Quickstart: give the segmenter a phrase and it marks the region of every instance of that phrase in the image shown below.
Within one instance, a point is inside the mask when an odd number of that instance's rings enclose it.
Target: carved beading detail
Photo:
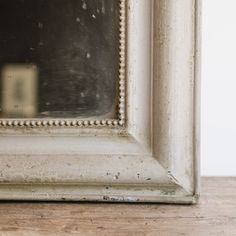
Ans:
[[[0,119],[0,126],[5,127],[32,127],[30,128],[37,127],[100,127],[98,126],[105,127],[103,126],[110,127],[117,127],[121,126],[121,127],[125,125],[126,113],[126,24],[127,26],[126,17],[126,0],[120,0],[120,25],[119,51],[120,60],[119,65],[119,88],[118,111],[118,119],[100,119],[102,120],[97,119],[93,120],[75,119],[39,119],[41,118],[35,119]]]

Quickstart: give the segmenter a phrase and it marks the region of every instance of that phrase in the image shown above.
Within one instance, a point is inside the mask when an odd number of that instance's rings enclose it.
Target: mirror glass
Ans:
[[[73,118],[77,117],[88,118],[94,117],[115,118],[117,109],[118,99],[119,53],[119,0],[0,0],[0,93],[0,118]]]

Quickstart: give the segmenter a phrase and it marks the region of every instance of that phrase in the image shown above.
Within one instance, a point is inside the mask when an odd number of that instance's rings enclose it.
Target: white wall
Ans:
[[[202,0],[203,4],[203,56],[202,60],[203,64],[202,77],[202,164],[202,175],[236,176],[236,0]]]

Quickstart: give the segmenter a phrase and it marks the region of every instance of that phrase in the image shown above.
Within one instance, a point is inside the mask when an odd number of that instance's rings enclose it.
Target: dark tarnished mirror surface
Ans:
[[[81,117],[85,118],[98,117],[115,118],[118,100],[119,52],[119,0],[0,0],[0,58],[1,80],[1,99],[0,104],[1,118],[23,118],[36,117],[68,118]]]

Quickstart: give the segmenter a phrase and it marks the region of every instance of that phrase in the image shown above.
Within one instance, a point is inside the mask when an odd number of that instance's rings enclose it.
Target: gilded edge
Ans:
[[[114,127],[122,127],[125,125],[126,109],[126,17],[127,19],[126,12],[126,4],[127,0],[120,0],[120,25],[119,32],[120,30],[119,49],[120,60],[119,67],[119,88],[118,111],[118,115],[117,119],[104,119],[100,120],[78,119],[40,119],[42,118],[36,119],[0,119],[0,127],[66,127],[97,127],[101,126]]]

